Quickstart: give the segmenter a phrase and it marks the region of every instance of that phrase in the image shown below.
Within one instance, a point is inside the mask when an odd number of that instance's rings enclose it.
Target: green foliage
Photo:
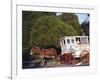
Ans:
[[[77,35],[77,32],[73,29],[74,28],[69,25],[64,23],[59,17],[55,16],[41,16],[43,17],[39,17],[34,25],[32,29],[30,43],[30,45],[44,46],[47,45],[47,46],[52,45],[56,45],[54,46],[59,47],[59,39],[64,36],[72,36]]]
[[[55,13],[45,12],[40,12],[26,11],[22,11],[22,44],[23,48],[22,46],[22,51],[24,54],[28,53],[28,49],[32,46],[29,45],[30,37],[32,36],[30,36],[32,28],[34,25],[37,19],[42,16],[47,15],[55,15]]]
[[[70,25],[75,29],[79,36],[81,33],[80,29],[79,25],[80,27],[79,23],[77,15],[76,15],[73,13],[63,13],[63,14],[59,16],[65,23]]]

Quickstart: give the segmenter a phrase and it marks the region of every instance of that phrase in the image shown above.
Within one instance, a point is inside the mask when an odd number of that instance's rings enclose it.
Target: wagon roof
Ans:
[[[58,40],[63,40],[65,38],[71,38],[82,37],[89,37],[87,36],[64,36],[62,37]]]

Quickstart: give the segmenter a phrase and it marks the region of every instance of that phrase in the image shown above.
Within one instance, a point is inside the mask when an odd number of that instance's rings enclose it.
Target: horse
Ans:
[[[42,60],[43,59],[45,58],[46,59],[45,57],[49,57],[48,56],[51,58],[53,58],[54,64],[56,63],[57,59],[57,53],[56,49],[52,48],[45,49],[43,48],[36,47],[32,47],[30,54],[30,55],[34,55],[35,52],[38,53]]]

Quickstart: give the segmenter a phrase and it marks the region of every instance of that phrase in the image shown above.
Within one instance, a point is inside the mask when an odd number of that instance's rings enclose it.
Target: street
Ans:
[[[44,68],[48,68],[59,67],[72,67],[85,66],[89,66],[89,64],[85,64],[75,65],[76,64],[72,65],[64,64],[59,63],[55,64],[48,63]]]

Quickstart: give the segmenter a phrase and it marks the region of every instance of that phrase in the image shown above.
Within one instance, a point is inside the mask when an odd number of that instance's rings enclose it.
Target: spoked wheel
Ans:
[[[89,52],[87,50],[83,50],[80,55],[80,59],[83,64],[89,64]]]
[[[72,65],[73,63],[74,58],[72,54],[68,54],[67,56],[66,54],[65,60],[65,64],[68,65]]]

